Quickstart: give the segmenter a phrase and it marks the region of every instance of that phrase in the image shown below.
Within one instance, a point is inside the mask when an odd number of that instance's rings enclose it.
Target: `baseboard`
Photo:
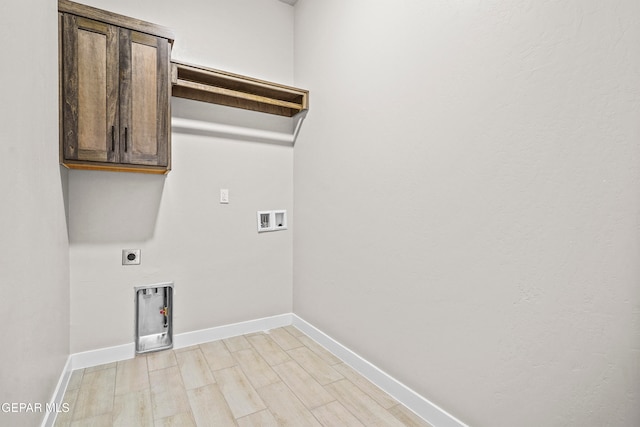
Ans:
[[[182,348],[203,343],[232,337],[246,334],[258,332],[290,325],[292,324],[292,313],[289,313],[258,319],[196,331],[179,334],[174,337],[174,349]]]
[[[246,334],[268,330],[292,324],[292,313],[284,314],[195,331],[174,335],[174,349],[182,348],[203,343]],[[61,406],[72,371],[114,362],[135,358],[135,342],[121,345],[88,351],[70,355],[64,368],[53,396],[50,403]],[[55,424],[56,413],[52,412],[46,414],[41,427],[51,427]]]
[[[174,337],[174,343],[173,348],[177,349],[217,340],[276,328],[292,324],[292,313],[284,314],[226,325],[200,330],[177,334]],[[130,359],[135,357],[135,342],[121,345],[79,353],[72,354],[70,357],[72,361],[72,370],[80,369],[118,361]]]
[[[121,345],[72,354],[70,357],[72,361],[72,369],[74,370],[86,368],[133,358],[135,355],[135,347],[134,343],[130,343]]]
[[[185,333],[174,335],[174,348],[176,349],[246,334],[264,331],[284,326],[293,325],[346,363],[366,378],[435,427],[468,427],[467,425],[397,380],[301,318],[292,313],[279,315]],[[51,402],[51,403],[61,405],[71,374],[72,370],[80,369],[133,358],[135,354],[135,343],[133,343],[69,355]],[[53,427],[57,413],[52,412],[45,416],[42,427]]]
[[[70,379],[73,368],[72,367],[72,359],[70,355],[66,362],[58,382],[50,403],[52,408],[61,408],[62,406],[64,395]],[[41,427],[54,427],[57,412],[46,411]]]
[[[238,336],[282,327],[284,326],[291,325],[292,313],[288,313],[275,316],[265,317],[261,319],[249,320],[245,322],[234,323],[230,325],[219,326],[214,328],[205,329],[176,335],[173,341],[173,348],[182,348],[204,343]]]
[[[412,411],[435,427],[468,427],[467,425],[397,380],[332,338],[293,313],[292,318],[292,324],[354,369],[370,381],[390,395]]]

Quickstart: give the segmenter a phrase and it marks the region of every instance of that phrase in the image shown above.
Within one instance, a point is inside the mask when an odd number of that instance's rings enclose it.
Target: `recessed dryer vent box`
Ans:
[[[287,229],[287,215],[286,210],[277,210],[272,212],[273,214],[274,222],[273,220],[274,230]]]
[[[161,350],[168,349],[173,347],[173,328],[172,323],[173,301],[173,282],[167,282],[150,285],[135,287],[135,299],[136,315],[135,320],[136,342],[136,353],[143,353]]]

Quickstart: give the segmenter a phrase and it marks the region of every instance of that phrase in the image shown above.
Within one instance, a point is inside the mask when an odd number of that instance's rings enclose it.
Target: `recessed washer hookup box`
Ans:
[[[135,298],[136,318],[135,329],[136,335],[135,339],[136,353],[143,353],[173,348],[173,327],[172,322],[173,300],[173,282],[166,282],[149,285],[135,287]]]

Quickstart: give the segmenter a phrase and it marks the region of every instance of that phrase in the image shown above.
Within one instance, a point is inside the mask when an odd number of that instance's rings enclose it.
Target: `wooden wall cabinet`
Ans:
[[[170,70],[170,51],[173,40],[172,32],[163,27],[64,0],[59,0],[61,43],[60,61],[61,125],[61,163],[68,168],[156,173],[167,173],[170,169],[170,99],[171,93]]]

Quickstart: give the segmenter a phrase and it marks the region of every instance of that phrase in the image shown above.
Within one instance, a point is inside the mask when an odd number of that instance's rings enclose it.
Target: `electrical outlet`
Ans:
[[[122,250],[122,265],[139,265],[140,263],[140,258],[141,250],[139,249],[126,249]]]

